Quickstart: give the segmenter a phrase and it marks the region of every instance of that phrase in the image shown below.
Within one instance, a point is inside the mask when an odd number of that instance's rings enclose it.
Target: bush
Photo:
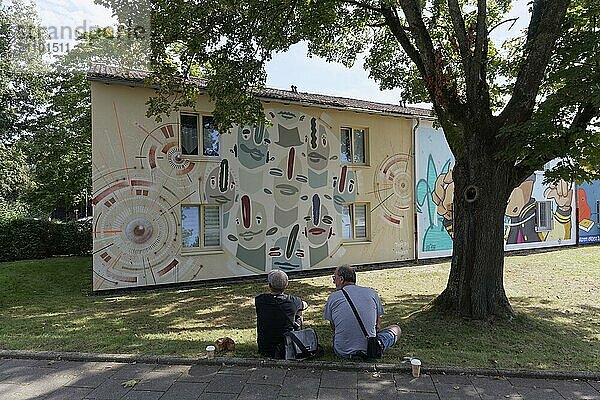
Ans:
[[[60,223],[43,220],[19,218],[0,222],[0,261],[9,261],[27,259],[35,259],[46,258],[57,255],[77,255],[90,254],[92,246],[91,224],[74,222]]]

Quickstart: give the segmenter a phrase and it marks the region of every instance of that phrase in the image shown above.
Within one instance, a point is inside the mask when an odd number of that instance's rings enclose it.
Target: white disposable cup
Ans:
[[[207,357],[209,359],[213,359],[215,356],[215,350],[216,350],[215,346],[211,345],[210,345],[206,347]]]
[[[421,361],[418,359],[414,358],[412,359],[411,360],[412,372],[412,376],[415,377],[419,377],[420,375]]]

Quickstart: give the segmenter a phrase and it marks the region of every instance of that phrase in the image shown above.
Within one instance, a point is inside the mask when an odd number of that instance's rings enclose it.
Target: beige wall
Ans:
[[[179,157],[179,114],[175,113],[159,122],[146,118],[146,100],[153,92],[142,88],[92,82],[94,225],[94,289],[99,290],[260,274],[279,267],[292,271],[331,267],[344,263],[363,264],[414,259],[413,178],[411,119],[267,102],[263,106],[271,124],[257,134],[246,135],[242,126],[220,136],[220,159]],[[224,181],[227,185],[221,208],[221,245],[219,249],[182,249],[182,205],[214,204],[212,197]],[[371,208],[369,240],[350,243],[342,240],[341,207],[335,205],[335,198],[340,202],[367,202]],[[341,126],[368,127],[369,165],[343,168],[340,162],[340,130]],[[196,109],[201,114],[210,114],[212,108],[206,96],[200,96]],[[244,221],[244,212],[252,218]],[[345,175],[344,186],[339,184]],[[318,143],[314,150],[310,143]],[[311,133],[317,133],[314,142]]]

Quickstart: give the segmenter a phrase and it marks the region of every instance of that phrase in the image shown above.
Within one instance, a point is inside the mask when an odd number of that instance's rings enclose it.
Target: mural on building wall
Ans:
[[[382,161],[378,167],[377,172],[374,176],[374,191],[378,199],[378,204],[376,204],[372,211],[378,207],[382,207],[385,220],[392,225],[398,227],[402,224],[405,218],[410,218],[409,212],[413,199],[412,192],[413,178],[410,173],[412,159],[409,154],[399,153],[391,156]]]
[[[417,253],[420,258],[428,257],[438,257],[450,255],[452,247],[452,221],[451,208],[453,197],[453,185],[451,179],[451,169],[454,163],[454,158],[441,132],[432,128],[422,128],[417,129],[417,135],[415,139],[416,169],[415,199],[417,212]]]
[[[600,181],[592,181],[590,182],[585,182],[578,186],[577,193],[578,215],[579,237],[579,244],[597,243],[600,242]]]
[[[416,196],[418,241],[418,255],[422,258],[447,256],[451,254],[453,230],[453,187],[452,170],[454,159],[442,131],[431,128],[418,128],[416,142],[417,166]],[[505,230],[505,249],[526,248],[574,243],[573,221],[575,212],[573,205],[574,194],[573,185],[562,180],[555,183],[543,184],[544,177],[543,172],[536,172],[513,190],[507,204],[504,226]],[[545,227],[540,227],[539,202],[545,202],[542,207],[548,207]],[[547,164],[546,168],[551,168],[553,164]]]
[[[135,128],[140,136],[138,152],[129,155],[116,106],[113,104],[115,120],[116,147],[113,151],[120,164],[108,168],[103,159],[94,159],[93,164],[93,184],[96,189],[92,201],[94,208],[93,234],[94,240],[94,288],[124,285],[149,285],[181,279],[180,271],[187,271],[191,266],[191,261],[176,256],[180,248],[179,221],[179,204],[195,192],[187,193],[180,188],[190,186],[196,165],[182,158],[177,146],[177,125],[163,124],[150,131],[140,125]]]
[[[398,229],[410,204],[408,156],[397,154],[386,160],[378,170],[355,170],[339,161],[340,137],[333,132],[328,114],[312,115],[286,110],[265,110],[270,123],[257,126],[236,126],[219,137],[219,159],[190,158],[182,156],[178,143],[178,123],[166,123],[153,126],[151,120],[127,121],[124,125],[115,101],[114,107],[114,129],[105,129],[95,140],[116,144],[94,152],[94,290],[125,286],[150,285],[262,273],[274,268],[292,271],[334,265],[340,255],[343,204],[355,201],[360,194],[359,174],[380,173],[380,204],[385,210],[385,220]],[[203,205],[219,205],[220,238],[210,238],[220,245],[208,251],[201,248],[202,231],[182,231],[182,223],[201,221]],[[400,257],[407,257],[406,244],[398,244]]]

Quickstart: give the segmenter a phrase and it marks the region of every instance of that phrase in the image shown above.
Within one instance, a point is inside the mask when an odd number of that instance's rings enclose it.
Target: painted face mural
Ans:
[[[299,235],[299,225],[295,223],[288,237],[282,237],[277,240],[274,247],[269,250],[269,254],[272,258],[272,269],[280,269],[286,271],[298,270],[302,269],[302,260],[306,253],[300,248]]]
[[[342,214],[342,209],[344,204],[354,201],[356,196],[356,182],[354,172],[350,170],[349,171],[347,166],[342,166],[339,175],[332,178],[333,186],[333,199],[335,208],[338,214]]]
[[[264,124],[260,124],[261,126],[253,127],[246,126],[238,128],[238,134],[236,152],[241,165],[249,169],[254,169],[266,164],[268,157],[268,145],[270,142],[268,138],[268,132],[266,129]]]
[[[302,166],[299,159],[296,155],[295,147],[288,150],[288,157],[282,160],[277,168],[271,168],[269,172],[273,177],[273,192],[276,205],[283,210],[290,210],[298,205],[302,185],[307,183],[308,179],[302,172]]]
[[[327,242],[327,241],[333,234],[332,226],[333,218],[328,214],[328,210],[322,203],[319,195],[315,194],[312,199],[312,204],[309,209],[309,215],[305,217],[306,225],[305,230],[305,234],[308,240],[311,245],[319,246]]]
[[[209,174],[206,180],[205,189],[206,200],[210,203],[216,203],[221,205],[222,211],[224,213],[228,212],[232,207],[234,203],[236,191],[236,186],[229,168],[229,163],[227,159],[223,159],[218,167],[214,168]]]
[[[577,192],[577,199],[579,210],[578,218],[578,222],[591,219],[591,208],[588,203],[586,193],[584,189],[579,188]]]
[[[259,247],[264,244],[267,233],[267,226],[266,213],[264,205],[255,201],[251,201],[250,197],[245,195],[240,198],[240,212],[236,221],[237,225],[237,235],[240,245],[248,249],[254,249]]]
[[[307,138],[307,153],[308,167],[316,171],[323,171],[327,166],[330,155],[330,147],[325,128],[322,124],[317,126],[317,120],[313,117],[310,122],[311,126],[310,134]]]

